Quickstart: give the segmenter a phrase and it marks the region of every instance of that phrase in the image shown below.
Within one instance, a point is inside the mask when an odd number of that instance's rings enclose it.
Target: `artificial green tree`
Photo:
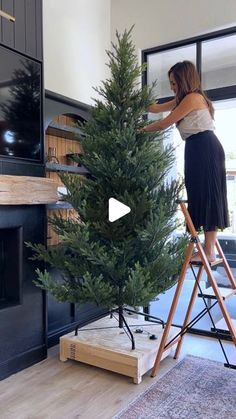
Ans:
[[[112,50],[107,52],[109,58],[110,78],[103,82],[101,87],[96,89],[99,96],[91,110],[91,119],[81,127],[84,135],[80,140],[84,154],[77,159],[86,167],[90,174],[88,179],[69,174],[61,176],[68,191],[67,199],[78,213],[78,220],[66,220],[56,215],[52,221],[53,227],[61,238],[61,245],[47,249],[41,245],[31,245],[34,251],[34,259],[43,260],[50,266],[58,268],[62,275],[62,281],[58,282],[51,277],[48,271],[38,271],[37,285],[47,290],[59,301],[79,303],[91,302],[110,309],[118,307],[121,313],[124,306],[145,306],[160,293],[171,287],[176,280],[182,262],[184,246],[182,240],[171,240],[171,234],[176,227],[175,221],[176,201],[180,188],[176,181],[166,183],[166,176],[174,160],[174,153],[171,147],[164,148],[160,135],[140,132],[140,128],[147,122],[142,118],[148,106],[153,100],[151,91],[147,86],[141,89],[139,80],[144,68],[138,65],[134,46],[131,39],[131,31],[126,31],[121,35],[117,34],[117,43],[112,45]],[[108,221],[108,201],[111,196],[131,207],[131,213],[112,223]]]

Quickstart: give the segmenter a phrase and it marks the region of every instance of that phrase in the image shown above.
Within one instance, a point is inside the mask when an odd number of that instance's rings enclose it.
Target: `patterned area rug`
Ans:
[[[221,363],[191,356],[187,356],[166,374],[153,384],[124,410],[112,419],[221,419],[236,418],[236,370],[227,368]]]

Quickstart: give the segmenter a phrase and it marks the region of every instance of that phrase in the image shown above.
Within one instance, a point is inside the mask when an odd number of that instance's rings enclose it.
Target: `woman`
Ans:
[[[213,120],[214,118],[214,110],[211,102],[206,96],[202,89],[199,76],[194,64],[189,61],[179,62],[171,67],[168,73],[171,88],[175,95],[175,99],[169,101],[163,104],[151,104],[148,111],[154,113],[171,111],[169,115],[165,118],[154,122],[146,126],[141,130],[144,132],[151,132],[163,130],[175,123],[183,140],[186,140],[185,147],[185,184],[187,192],[188,202],[188,209],[196,230],[203,228],[205,237],[205,252],[209,262],[214,262],[216,258],[215,251],[215,242],[218,228],[223,229],[229,226],[226,189],[225,157],[223,147],[213,132],[214,128]],[[192,257],[192,261],[201,261],[197,253]]]

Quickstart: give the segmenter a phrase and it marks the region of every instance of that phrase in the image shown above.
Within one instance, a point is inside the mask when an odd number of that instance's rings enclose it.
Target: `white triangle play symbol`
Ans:
[[[130,212],[132,210],[128,206],[122,203],[114,198],[110,198],[109,201],[108,213],[108,217],[110,222],[113,222],[124,216]]]

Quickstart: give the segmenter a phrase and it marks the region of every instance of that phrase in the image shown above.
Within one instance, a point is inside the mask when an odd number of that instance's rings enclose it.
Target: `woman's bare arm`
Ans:
[[[173,99],[169,101],[161,104],[157,103],[155,103],[151,104],[148,108],[148,112],[155,113],[159,113],[163,112],[170,111],[176,106],[176,99]]]
[[[186,116],[189,113],[194,110],[198,109],[202,109],[206,108],[205,102],[204,104],[201,97],[202,96],[197,97],[197,94],[193,93],[186,95],[185,97],[175,109],[165,118],[156,121],[150,124],[143,128],[144,133],[145,132],[154,132],[156,131],[165,129],[169,127],[173,124],[176,123]]]

